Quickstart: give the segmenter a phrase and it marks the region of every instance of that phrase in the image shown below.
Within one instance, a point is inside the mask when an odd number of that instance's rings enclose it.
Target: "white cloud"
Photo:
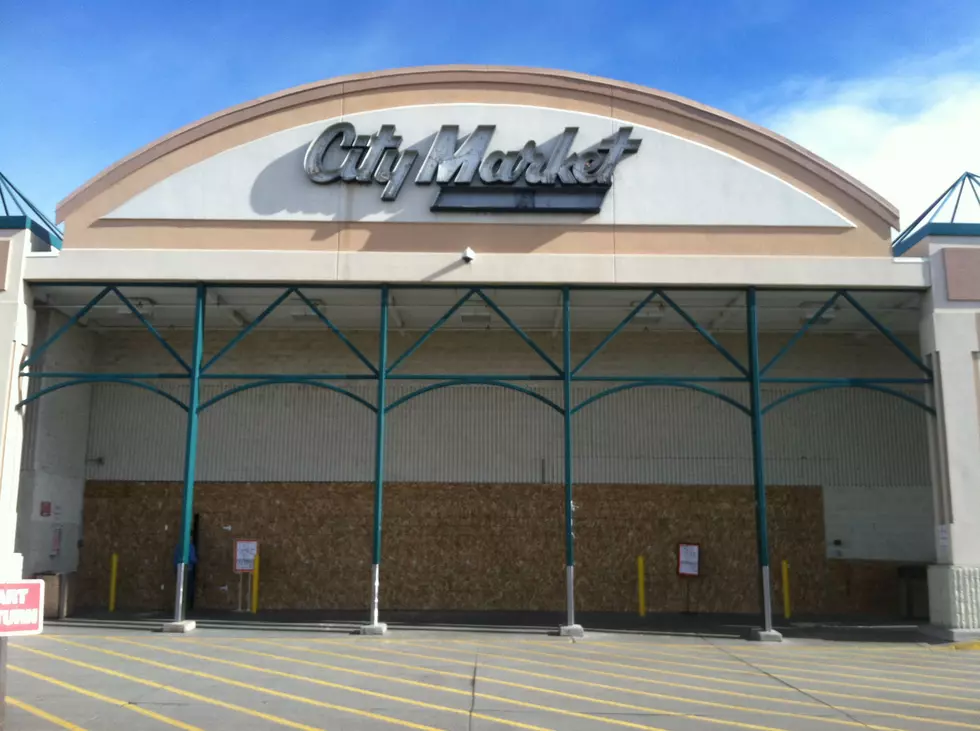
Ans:
[[[783,97],[794,96],[794,100],[773,106],[763,116],[763,124],[818,154],[864,183],[898,207],[903,227],[909,224],[964,171],[980,172],[980,70],[975,53],[950,54],[913,63],[880,77],[831,82],[824,80],[794,82],[783,90]]]

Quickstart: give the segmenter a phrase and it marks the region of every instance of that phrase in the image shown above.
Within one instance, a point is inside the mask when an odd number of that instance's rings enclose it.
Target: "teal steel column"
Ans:
[[[753,470],[756,504],[757,546],[762,596],[763,620],[763,629],[767,632],[771,632],[773,627],[772,620],[771,589],[767,527],[766,491],[764,463],[763,410],[761,400],[760,370],[756,292],[755,288],[749,288],[746,295],[749,365],[750,389],[750,409],[752,436]]]
[[[373,524],[372,575],[371,625],[376,626],[379,622],[379,576],[381,553],[381,543],[385,434],[386,390],[387,372],[388,320],[389,288],[384,284],[381,289],[381,300],[379,334],[379,361],[378,366],[376,432],[375,449],[375,480]]]
[[[203,346],[206,294],[206,286],[198,283],[196,291],[195,314],[192,353],[189,375],[188,415],[187,420],[184,473],[184,485],[182,503],[182,521],[180,551],[180,562],[177,568],[177,576],[174,617],[175,622],[183,621],[185,617],[185,595],[187,568],[190,558],[190,545],[193,516],[193,506],[198,436],[198,424],[200,393],[200,380]]]
[[[569,287],[563,287],[562,292],[563,322],[563,398],[564,446],[564,494],[566,561],[566,593],[567,627],[575,626],[574,575],[574,532],[572,420],[573,407],[571,392],[572,371],[571,358],[570,293]]]

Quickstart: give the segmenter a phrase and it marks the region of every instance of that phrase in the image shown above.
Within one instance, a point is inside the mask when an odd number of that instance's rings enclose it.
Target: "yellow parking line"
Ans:
[[[209,679],[313,705],[329,708],[426,731],[444,731],[436,728],[370,712],[273,690],[200,671],[183,668],[136,656],[57,638],[51,639],[93,651],[143,663],[153,666]],[[192,657],[249,670],[316,684],[424,708],[469,716],[469,710],[449,707],[317,679],[304,676],[217,658],[115,638],[115,641],[168,653]],[[473,716],[532,731],[554,731],[542,727],[499,719],[474,712]],[[471,694],[465,690],[466,697]]]
[[[114,705],[178,728],[188,731],[204,731],[200,728],[127,702],[76,686],[71,684],[15,665],[7,665],[10,670],[41,680],[82,695]]]
[[[759,731],[779,731],[766,726],[735,721],[707,718],[677,711],[639,706],[587,696],[497,679],[481,677],[481,682],[494,683],[520,689],[622,708],[656,714],[688,718],[695,718],[706,722],[752,729]],[[521,701],[489,694],[454,689],[413,680],[357,670],[352,668],[305,660],[298,658],[221,645],[222,649],[283,661],[327,669],[399,683],[425,687],[429,689],[461,694],[521,705]],[[432,669],[427,667],[382,661],[338,653],[301,648],[292,648],[314,653],[353,659],[362,662],[398,667],[458,678],[469,682],[473,675]],[[196,644],[211,647],[220,647],[214,644],[205,642],[192,642]],[[260,643],[276,645],[269,641],[255,640]],[[563,711],[545,706],[538,706],[558,712]],[[801,718],[812,718],[799,714],[789,714]],[[887,727],[879,727],[886,731],[898,731]],[[847,724],[868,727],[863,724]],[[588,684],[597,687],[603,687],[596,684]]]
[[[511,673],[611,690],[622,693],[653,697],[734,710],[744,710],[767,715],[777,715],[809,719],[822,722],[862,726],[866,724],[836,719],[809,716],[790,712],[727,704],[681,696],[675,696],[619,686],[612,686],[579,679],[534,672],[486,662],[487,655],[481,655],[481,661],[485,667]],[[855,713],[866,713],[891,718],[974,729],[980,729],[980,725],[864,708],[858,708],[834,705],[837,710]],[[396,650],[364,647],[364,650],[470,666],[471,661]],[[348,657],[364,661],[399,666],[403,664],[314,649],[288,646],[290,649],[313,653]],[[803,701],[780,698],[766,698],[767,701],[813,708],[826,709],[826,704],[809,701]],[[700,689],[707,692],[759,701],[759,696],[718,689]],[[694,689],[690,685],[654,680],[648,680],[652,684],[681,688],[689,691]],[[592,670],[591,673],[628,679],[632,677]],[[415,669],[423,669],[428,672],[441,673],[445,672],[425,666],[406,666]],[[556,664],[548,666],[556,668],[577,669],[571,666]],[[276,644],[270,641],[252,639],[248,641],[266,644]],[[506,682],[482,677],[483,682]],[[939,710],[948,710],[943,707],[922,706]],[[955,711],[973,714],[973,712],[956,709],[949,709]]]
[[[737,668],[721,667],[682,660],[666,660],[648,655],[643,656],[625,653],[611,653],[591,651],[582,647],[582,643],[577,643],[574,652],[586,655],[610,656],[638,660],[646,660],[665,665],[670,665],[743,675],[757,676],[759,671],[748,669],[746,663],[720,658],[711,660],[716,663],[737,665]],[[809,674],[828,675],[838,678],[843,678],[874,681],[875,679],[860,675],[781,665],[767,658],[753,657],[752,662],[779,670],[799,671],[806,669]],[[951,685],[887,678],[890,683],[920,687],[969,691],[973,688]],[[816,682],[829,682],[816,679],[810,679]],[[471,644],[481,644],[475,640]],[[654,649],[651,653],[658,652]]]
[[[305,665],[392,682],[470,697],[475,696],[490,700],[567,715],[571,714],[603,721],[600,717],[587,714],[574,714],[563,709],[524,702],[494,695],[453,688],[402,678],[294,658],[214,644],[184,640],[185,643],[215,647]],[[392,696],[323,680],[214,657],[153,646],[126,640],[117,640],[130,644],[233,666],[292,678],[369,695],[381,695],[390,699],[416,704],[422,703],[399,696]],[[539,727],[473,712],[473,717],[527,729],[538,729]],[[425,707],[470,715],[469,711],[424,703]],[[718,722],[726,724],[755,729],[759,731],[773,731],[773,729],[734,722]],[[467,681],[472,681],[472,674],[454,674]],[[641,726],[646,729],[654,729],[657,727]],[[577,699],[590,700],[576,695]],[[664,710],[657,713],[670,713]],[[687,714],[678,713],[681,717]]]
[[[948,667],[952,665],[970,666],[969,659],[962,656],[958,658],[948,650],[954,649],[952,645],[924,646],[914,650],[878,651],[850,646],[846,647],[821,649],[817,648],[803,648],[794,644],[792,648],[794,653],[802,649],[801,655],[818,659],[822,658],[888,665],[910,665],[914,667]],[[779,648],[751,646],[747,643],[735,649],[762,654],[766,654]]]
[[[303,731],[324,731],[324,729],[307,725],[276,716],[233,704],[206,697],[189,691],[119,672],[81,661],[67,658],[40,650],[19,645],[19,649],[87,669],[117,677],[158,689],[164,690],[205,703],[242,713]]]
[[[834,685],[844,685],[851,688],[869,689],[874,691],[953,700],[980,704],[980,697],[968,697],[922,691],[916,691],[856,683],[849,680],[826,680],[778,673],[781,678],[813,684]],[[668,672],[675,675],[683,675],[679,672],[662,670],[652,667],[598,660],[579,656],[571,656],[567,653],[563,654],[528,650],[516,650],[521,652],[535,655],[565,659],[573,659],[583,662],[607,666],[618,667],[647,672]],[[758,685],[730,679],[694,674],[683,674],[687,677],[731,684]],[[692,663],[658,661],[658,664],[668,664],[704,668]],[[468,640],[468,644],[479,646],[483,643]],[[855,678],[865,680],[864,676],[854,676]],[[709,666],[705,669],[717,670]]]
[[[696,686],[684,685],[654,678],[636,676],[589,668],[585,668],[590,675],[599,675],[636,682],[692,689],[703,692],[742,697],[757,697],[733,691],[707,686]],[[882,703],[949,712],[976,715],[977,710],[889,699],[885,699],[830,691],[818,690],[822,695],[876,703]],[[494,657],[516,662],[570,670],[577,672],[584,672],[581,666],[565,665],[553,662],[482,651],[480,657]],[[797,693],[796,689],[786,686],[744,682],[718,678],[718,682],[780,692]],[[466,655],[472,657],[476,651],[429,646],[426,649]],[[695,678],[701,680],[712,680],[708,677],[683,673],[676,671],[658,671],[671,676]],[[767,697],[768,701],[790,704],[808,704],[797,700],[772,697]],[[400,651],[363,647],[370,651],[404,654]],[[446,658],[433,658],[448,661]]]
[[[483,699],[516,705],[522,707],[605,723],[650,731],[665,731],[655,727],[623,720],[532,703],[486,693],[475,693],[409,680],[320,663],[309,662],[293,657],[287,657],[219,645],[223,649],[230,650],[343,672],[424,687],[435,690],[479,697]],[[556,691],[551,691],[564,697],[598,703],[642,712],[662,714],[676,717],[693,718],[706,722],[762,731],[782,731],[772,727],[657,709],[610,701],[601,701],[594,698]],[[119,640],[127,643],[206,660],[307,680],[311,682],[332,685],[336,684],[295,675],[197,654],[161,648],[125,640]],[[535,687],[499,681],[528,690],[543,690]],[[894,731],[889,727],[868,726],[864,727]],[[470,680],[470,675],[452,674]],[[510,723],[499,719],[487,717],[502,723]],[[184,640],[193,644],[207,644]]]
[[[846,656],[856,653],[879,657],[893,653],[902,656],[913,655],[927,661],[926,655],[953,649],[953,645],[934,645],[922,643],[909,646],[893,647],[860,647],[852,646],[845,650],[841,648],[804,646],[798,645],[794,646],[794,652],[828,654],[840,653]],[[668,642],[650,642],[645,639],[649,635],[640,634],[638,635],[644,646],[668,647],[684,651],[709,651],[715,649],[720,645],[711,644],[710,639],[704,640],[707,644]],[[515,643],[540,643],[551,642],[554,638],[539,637],[523,639],[488,641],[488,644],[499,644],[503,646],[509,646]],[[748,651],[766,652],[770,649],[748,644],[731,646]],[[895,658],[895,662],[905,662],[905,657]],[[597,640],[589,639],[587,644],[595,644]],[[453,639],[448,642],[463,642],[467,641]]]
[[[747,662],[792,670],[807,670],[812,673],[829,674],[838,677],[863,678],[865,677],[812,669],[812,661],[806,667],[778,665],[772,664],[774,660],[779,663],[789,662],[794,663],[806,663],[807,661],[775,656],[763,657],[754,653],[751,658],[732,660],[730,655],[712,659],[713,662],[745,668]],[[970,691],[974,686],[966,687],[955,685],[937,685],[884,677],[883,673],[921,678],[922,673],[890,669],[871,668],[820,661],[820,667],[859,670],[863,670],[879,674],[879,679],[925,687],[934,687]],[[623,652],[617,648],[618,652],[593,652],[577,647],[576,651],[588,654],[662,662],[659,658],[661,653],[655,649],[643,654]],[[930,675],[933,679],[946,678],[953,680],[963,680],[962,674],[954,675],[938,675],[930,669]],[[617,647],[606,643],[592,641],[588,644],[609,647]],[[682,663],[689,667],[708,667],[689,663]],[[669,655],[670,658],[678,655]]]
[[[552,689],[481,676],[481,682],[497,684],[529,691],[569,698],[582,699],[599,704],[611,705],[651,713],[690,718],[697,718],[703,721],[759,729],[763,729],[767,727],[733,721],[716,720],[693,714],[656,708],[643,707],[602,699],[592,696],[582,696]],[[355,660],[360,662],[401,668],[469,680],[473,675],[443,670],[439,670],[424,666],[380,660],[373,658],[315,649],[287,646],[291,650]],[[223,648],[255,655],[358,674],[365,673],[353,669],[312,662],[289,656],[285,656],[222,646]],[[692,700],[668,695],[635,691],[635,694],[664,699],[700,703]],[[569,682],[566,678],[527,671],[516,671],[523,674],[540,678]],[[586,685],[590,687],[619,691],[621,688],[584,681],[572,681],[571,682]],[[708,702],[705,704],[729,709],[756,712],[758,709]],[[496,700],[514,701],[476,692],[475,696]],[[786,715],[791,717],[824,720],[802,714],[781,714],[774,712],[778,715]],[[271,641],[253,639],[249,642],[282,647]],[[414,681],[378,675],[381,677],[399,682],[416,683]],[[846,721],[844,725],[867,726]],[[470,662],[449,660],[470,666]],[[811,706],[823,708],[822,704],[812,703]],[[414,656],[417,654],[404,652],[399,654]]]
[[[872,654],[868,651],[864,652],[851,652],[843,650],[822,652],[797,653],[798,647],[793,646],[784,649],[796,655],[799,654],[799,661],[819,661],[859,663],[861,667],[917,669],[929,671],[958,670],[980,670],[980,664],[973,660],[963,657],[956,658],[952,653],[939,654],[924,650],[920,653],[911,653],[904,657]],[[718,646],[718,648],[749,657],[768,656],[782,653],[784,648],[770,646],[765,648],[757,648]]]
[[[729,704],[627,688],[549,674],[503,667],[488,663],[486,667],[532,677],[622,693],[730,710],[743,711],[755,714],[771,715],[865,728],[891,729],[885,726],[870,726],[865,723],[835,718]],[[331,651],[286,645],[290,650],[354,660],[363,662],[461,678],[470,678],[468,674],[439,670],[426,666],[394,662]],[[920,721],[980,730],[980,725],[953,721],[945,721],[928,717],[871,711],[867,709],[844,708],[836,707],[845,711],[876,714],[905,720]],[[481,682],[492,683],[549,694],[564,696],[571,695],[560,691],[481,676]],[[468,661],[441,658],[422,654],[391,650],[397,654],[459,664],[470,665]],[[250,642],[279,647],[284,647],[270,640],[251,639]],[[809,707],[825,710],[826,704],[812,702],[798,702]],[[268,656],[289,661],[304,662],[295,658],[270,655]],[[251,652],[238,648],[224,648],[242,652]],[[672,715],[691,716],[683,713],[667,712]],[[593,702],[600,703],[606,702],[591,696]],[[643,709],[647,712],[663,712],[652,709]],[[265,656],[267,653],[251,653]]]
[[[6,702],[10,705],[49,722],[69,731],[86,731],[82,727],[47,712],[13,697],[7,696]]]

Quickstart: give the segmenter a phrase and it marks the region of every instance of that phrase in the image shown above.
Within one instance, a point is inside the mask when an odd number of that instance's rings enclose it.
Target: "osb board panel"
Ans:
[[[238,576],[231,570],[234,538],[260,540],[262,601],[264,607],[323,608],[361,607],[366,602],[366,584],[370,574],[370,524],[372,494],[369,485],[238,484],[198,484],[195,493],[195,512],[199,514],[198,557],[195,605],[200,608],[231,609],[237,605]],[[84,537],[79,566],[79,606],[104,606],[108,595],[109,557],[114,550],[121,554],[117,604],[120,609],[167,609],[172,603],[174,580],[174,556],[179,534],[180,485],[174,484],[89,483],[86,488],[83,519]]]
[[[592,485],[576,488],[579,580],[578,592],[582,608],[606,611],[632,611],[636,605],[636,557],[645,557],[648,602],[662,611],[725,612],[750,612],[758,610],[758,580],[754,493],[749,487]],[[807,487],[772,487],[767,490],[771,562],[776,567],[786,558],[801,581],[793,582],[798,606],[815,608],[822,606],[822,584],[810,578],[822,577],[825,560],[821,490]],[[701,575],[695,579],[677,576],[677,547],[680,542],[701,545]]]
[[[562,487],[554,485],[402,484],[386,487],[381,594],[382,605],[389,608],[498,609],[548,610],[562,607],[564,591]]]
[[[500,485],[396,483],[385,486],[381,605],[387,609],[498,609],[561,610],[564,603],[564,535],[562,486],[530,484]],[[649,611],[754,612],[758,607],[754,498],[750,486],[703,486],[584,485],[575,487],[578,609],[633,612],[636,608],[636,556],[645,556]],[[262,558],[260,603],[263,608],[364,609],[368,603],[371,554],[372,485],[364,484],[233,483],[197,485],[195,507],[199,523],[196,607],[228,610],[236,605],[238,580],[232,569],[232,547],[235,537],[260,540]],[[118,604],[121,609],[168,609],[172,601],[181,487],[177,484],[91,483],[86,488],[78,606],[106,606],[111,552],[120,552]],[[821,490],[807,487],[770,487],[768,515],[776,609],[780,608],[780,560],[790,561],[793,604],[797,613],[894,614],[898,605],[895,566],[887,563],[828,561],[825,557]],[[692,580],[676,576],[678,542],[700,543],[702,576]]]

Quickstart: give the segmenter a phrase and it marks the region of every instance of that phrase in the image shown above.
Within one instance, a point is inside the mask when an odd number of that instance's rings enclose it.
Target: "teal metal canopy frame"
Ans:
[[[349,398],[375,414],[375,443],[370,624],[379,625],[379,595],[382,546],[386,415],[415,398],[445,388],[470,385],[500,387],[531,397],[562,416],[566,592],[566,625],[575,626],[575,551],[573,441],[574,414],[602,399],[637,388],[658,387],[683,388],[715,398],[749,417],[755,497],[762,629],[772,631],[771,589],[766,508],[764,416],[795,398],[829,389],[858,388],[892,396],[934,415],[932,406],[896,387],[932,384],[933,371],[847,290],[836,291],[787,341],[773,357],[763,364],[759,356],[758,288],[744,288],[748,362],[744,364],[662,289],[654,286],[604,338],[577,363],[572,358],[572,302],[574,291],[618,291],[611,287],[492,285],[493,290],[533,289],[559,291],[561,298],[562,355],[558,363],[487,294],[485,286],[473,286],[399,356],[389,363],[389,314],[392,290],[447,288],[439,285],[233,285],[237,288],[282,290],[270,304],[208,359],[204,358],[205,314],[209,290],[232,286],[201,283],[130,283],[48,282],[47,287],[101,287],[101,291],[33,351],[21,366],[20,376],[30,379],[54,379],[59,382],[34,390],[18,404],[20,408],[61,389],[83,384],[114,383],[138,387],[165,398],[187,413],[180,555],[174,614],[176,622],[185,617],[185,568],[189,560],[200,414],[229,397],[253,389],[272,385],[295,384],[325,389]],[[845,378],[775,377],[768,374],[840,299],[846,301],[922,373],[919,377]],[[109,295],[117,297],[176,363],[176,373],[103,373],[48,371],[35,368],[44,353]],[[300,300],[363,366],[362,372],[290,374],[216,372],[215,366],[292,296]],[[673,311],[732,367],[731,376],[652,375],[585,375],[581,371],[657,299]],[[528,346],[545,367],[545,373],[489,373],[443,374],[403,372],[403,364],[473,298],[478,298]],[[121,290],[127,286],[185,287],[195,290],[191,360],[185,360]],[[376,361],[368,358],[305,292],[317,289],[368,289],[378,292],[379,349]],[[209,380],[241,382],[202,403],[201,382]],[[386,385],[392,380],[419,382],[419,387],[389,403]],[[339,384],[361,381],[376,384],[375,403]],[[562,383],[562,397],[559,404],[532,388],[538,382]],[[602,384],[606,387],[574,404],[572,390],[574,383]],[[189,395],[185,403],[153,381],[188,383]],[[762,386],[769,384],[795,387],[790,392],[763,404]],[[717,387],[735,384],[747,387],[748,403],[743,403]]]
[[[36,205],[27,198],[13,183],[10,179],[0,172],[0,229],[30,230],[36,236],[54,248],[61,249],[63,244],[63,234],[56,224],[45,216]]]
[[[892,244],[892,254],[898,258],[914,247],[925,238],[932,236],[980,236],[980,175],[966,171],[956,180],[904,230],[896,237]]]

